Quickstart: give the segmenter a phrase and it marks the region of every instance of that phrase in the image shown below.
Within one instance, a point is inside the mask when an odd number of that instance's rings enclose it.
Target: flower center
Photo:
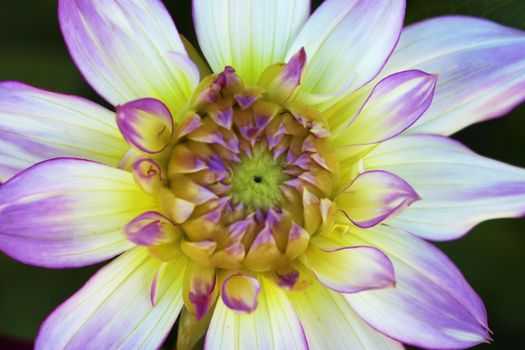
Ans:
[[[180,246],[183,252],[198,265],[224,269],[245,269],[253,271],[284,271],[306,250],[311,235],[318,234],[333,216],[332,189],[337,163],[325,146],[325,139],[328,133],[313,109],[280,101],[276,102],[260,87],[245,87],[232,68],[227,68],[223,73],[203,79],[191,102],[190,111],[175,127],[169,159],[165,167],[166,173],[165,185],[160,191],[161,213],[176,224],[183,236]]]
[[[245,206],[253,210],[259,209],[266,210],[273,207],[277,207],[283,198],[282,192],[280,186],[290,177],[284,173],[282,161],[275,159],[269,151],[263,147],[259,147],[254,149],[252,156],[242,156],[239,163],[233,166],[232,187],[232,199],[234,204],[242,203]]]

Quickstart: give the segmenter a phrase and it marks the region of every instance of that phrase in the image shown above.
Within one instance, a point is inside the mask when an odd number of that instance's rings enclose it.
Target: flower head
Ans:
[[[401,29],[405,4],[400,0],[326,0],[309,19],[308,0],[276,1],[194,0],[194,16],[199,42],[212,70],[177,32],[160,0],[59,0],[59,19],[70,53],[90,84],[116,109],[112,112],[79,98],[50,93],[13,82],[0,83],[0,153],[0,250],[25,263],[54,268],[83,266],[118,256],[45,320],[36,343],[37,348],[158,348],[179,316],[178,347],[189,348],[206,332],[206,349],[399,349],[405,343],[427,348],[452,349],[469,347],[489,339],[485,307],[454,265],[425,239],[442,240],[457,238],[483,219],[518,215],[525,211],[525,171],[477,156],[446,136],[473,122],[500,115],[525,98],[525,34],[474,18],[444,17]]]

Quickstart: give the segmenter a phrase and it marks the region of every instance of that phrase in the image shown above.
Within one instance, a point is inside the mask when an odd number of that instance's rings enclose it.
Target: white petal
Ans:
[[[183,256],[167,264],[166,269],[172,272],[162,277],[157,286],[157,303],[153,307],[150,300],[150,287],[156,272],[160,266],[161,262],[150,256],[146,248],[135,248],[121,256],[103,268],[89,280],[85,286],[52,313],[43,324],[36,341],[35,348],[39,350],[54,349],[158,349],[173,325],[182,307],[182,284],[186,260]]]
[[[249,314],[240,314],[228,308],[219,297],[206,338],[205,350],[221,350],[225,349],[232,350],[259,349],[287,349],[291,350],[308,349],[306,338],[301,324],[290,302],[285,295],[284,291],[267,280],[262,278],[257,310]]]
[[[307,66],[302,86],[304,91],[316,94],[335,94],[345,91],[352,92],[374,78],[386,62],[398,40],[404,18],[405,0],[326,0],[310,18],[288,51],[287,59],[304,47],[307,54]]]
[[[0,187],[0,251],[24,263],[53,268],[75,267],[88,265],[108,259],[117,255],[133,246],[123,234],[123,227],[140,214],[158,208],[158,199],[144,193],[135,182],[131,173],[89,161],[65,158],[49,160],[38,164],[18,174]]]
[[[199,79],[198,70],[188,57],[182,41],[169,14],[160,0],[59,0],[59,16],[60,26],[71,54],[78,67],[93,88],[109,102],[115,105],[146,97],[156,98],[162,101],[175,113],[187,101]]]
[[[115,121],[115,115],[108,110],[83,98],[60,94],[34,88],[21,83],[8,81],[0,83],[0,182],[4,182],[20,171],[34,164],[47,159],[59,157],[69,157],[84,158],[104,163],[113,166],[117,166],[120,160],[129,148],[121,136]]]
[[[432,19],[409,26],[403,31],[400,41],[381,76],[408,69],[419,69],[439,75],[435,96],[432,105],[426,113],[410,131],[414,133],[433,133],[449,135],[471,124],[503,115],[525,99],[525,32],[502,26],[486,20],[461,16],[452,16]]]
[[[261,74],[269,65],[279,62],[284,62],[287,51],[291,43],[309,15],[309,0],[303,0],[200,0],[194,0],[194,20],[200,45],[214,72],[218,73],[224,70],[225,66],[232,66],[247,84],[256,84]]]
[[[342,349],[363,350],[400,350],[404,347],[399,343],[385,336],[368,326],[355,312],[341,294],[331,291],[316,282],[304,290],[287,294],[304,327],[310,350]]]
[[[387,224],[402,228],[423,238],[435,240],[445,240],[457,238],[466,233],[478,223],[489,219],[521,216],[525,214],[525,170],[477,155],[459,143],[445,137],[425,135],[412,135],[397,138],[382,144],[365,158],[365,168],[370,169],[382,169],[392,172],[406,180],[416,191],[421,199]]]
[[[487,326],[487,316],[482,301],[465,280],[455,265],[439,250],[423,240],[385,225],[366,230],[354,230],[342,239],[342,244],[365,244],[374,246],[383,251],[392,259],[396,273],[396,288],[369,291],[345,296],[357,313],[371,326],[387,335],[404,343],[427,349],[464,349],[486,341],[489,337]]]

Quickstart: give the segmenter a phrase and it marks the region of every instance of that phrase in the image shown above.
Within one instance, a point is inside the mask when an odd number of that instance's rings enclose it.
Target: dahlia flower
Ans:
[[[475,154],[447,136],[471,124],[505,114],[525,98],[525,33],[481,19],[455,16],[432,19],[402,29],[405,7],[403,0],[326,0],[310,17],[309,0],[193,0],[193,13],[199,43],[209,66],[179,33],[160,0],[59,0],[59,22],[72,57],[88,82],[115,110],[110,110],[81,98],[45,91],[16,82],[0,83],[0,250],[23,263],[55,269],[79,267],[115,258],[45,320],[36,339],[36,349],[127,349],[160,347],[178,318],[178,349],[189,349],[205,334],[205,349],[402,349],[404,343],[430,349],[462,349],[490,340],[485,306],[451,261],[426,240],[442,241],[459,238],[484,219],[520,216],[525,210],[525,171]]]

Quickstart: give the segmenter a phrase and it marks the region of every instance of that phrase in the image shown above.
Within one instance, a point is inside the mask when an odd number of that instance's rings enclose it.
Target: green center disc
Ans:
[[[252,209],[259,209],[266,210],[276,206],[282,201],[282,193],[279,186],[289,178],[284,172],[280,161],[274,159],[272,154],[266,150],[258,148],[254,148],[252,156],[244,156],[239,163],[233,167],[232,188],[232,198],[235,203],[241,203]]]

